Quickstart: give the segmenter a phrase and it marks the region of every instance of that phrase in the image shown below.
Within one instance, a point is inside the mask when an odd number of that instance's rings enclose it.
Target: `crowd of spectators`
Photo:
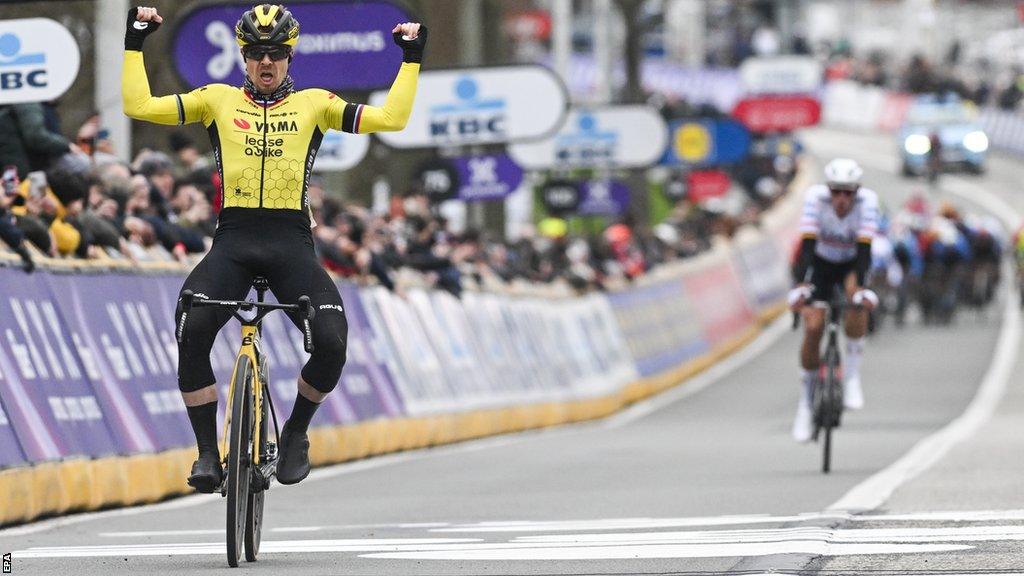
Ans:
[[[905,62],[900,62],[883,52],[875,51],[857,57],[848,47],[833,52],[827,62],[826,75],[828,79],[852,79],[864,84],[901,91],[911,94],[955,94],[980,106],[993,106],[1005,110],[1019,110],[1024,100],[1024,68],[1018,67],[1002,70],[998,70],[987,61],[964,63],[959,44],[954,43],[942,59],[935,62],[920,54],[913,55]]]
[[[566,221],[549,217],[511,241],[478,229],[456,230],[431,203],[427,195],[414,189],[393,199],[388,210],[379,213],[330,193],[315,175],[309,185],[314,245],[325,266],[338,275],[359,282],[375,282],[395,291],[414,284],[435,286],[457,295],[470,283],[489,288],[520,283],[559,283],[579,291],[607,289],[633,280],[659,265],[706,251],[715,235],[729,236],[742,224],[753,223],[781,186],[754,195],[759,202],[741,201],[731,209],[726,201],[698,203],[678,200],[665,220],[652,227],[636,226],[628,216],[609,224],[600,235],[584,236],[569,234]],[[169,153],[144,149],[128,164],[114,154],[113,144],[94,116],[81,127],[72,143],[41,122],[16,128],[30,159],[22,162],[0,149],[0,165],[15,165],[0,203],[0,239],[21,254],[27,271],[33,268],[31,252],[50,257],[193,264],[211,245],[216,225],[219,184],[216,168],[182,132],[171,135]],[[42,114],[41,104],[29,114]]]

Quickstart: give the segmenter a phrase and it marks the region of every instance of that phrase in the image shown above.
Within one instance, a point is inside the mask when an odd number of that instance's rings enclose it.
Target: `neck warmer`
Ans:
[[[289,74],[282,83],[275,91],[270,94],[263,94],[258,91],[255,85],[250,78],[246,75],[243,87],[250,99],[264,106],[272,105],[284,99],[294,91],[294,82]]]

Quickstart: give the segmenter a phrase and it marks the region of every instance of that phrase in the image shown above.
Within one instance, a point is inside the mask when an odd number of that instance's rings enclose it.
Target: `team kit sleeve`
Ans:
[[[820,231],[820,204],[816,187],[811,187],[806,193],[799,223],[799,233],[802,238],[816,238]]]
[[[122,99],[125,114],[132,118],[167,125],[179,125],[197,122],[209,124],[211,113],[207,104],[218,85],[212,85],[200,88],[188,93],[154,97],[151,93],[142,52],[126,49],[122,77]]]
[[[346,102],[340,98],[324,91],[327,96],[327,102],[323,114],[323,127],[355,134],[365,134],[374,132],[402,130],[406,125],[410,116],[417,87],[420,63],[404,62],[386,97],[384,105],[380,107]]]
[[[816,251],[817,236],[820,230],[820,205],[816,188],[812,187],[806,192],[799,225],[799,232],[801,239],[794,272],[798,282],[808,281],[807,274],[813,263],[813,258]]]

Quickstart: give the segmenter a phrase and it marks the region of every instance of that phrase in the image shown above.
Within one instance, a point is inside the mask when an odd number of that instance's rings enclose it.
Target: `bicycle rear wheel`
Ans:
[[[839,356],[834,349],[826,352],[826,368],[823,383],[824,401],[821,407],[823,414],[822,420],[824,425],[825,438],[823,444],[822,473],[829,473],[831,469],[832,447],[832,433],[834,429],[840,426],[843,406],[842,379]]]
[[[248,357],[240,356],[236,364],[234,375],[234,386],[229,436],[227,475],[227,553],[229,565],[237,568],[242,553],[249,494],[252,440],[253,396],[251,392],[252,378],[252,367]]]
[[[250,490],[247,504],[244,545],[246,562],[255,562],[260,546],[264,504],[264,497],[267,486],[265,485],[256,490]],[[262,464],[267,454],[268,422],[267,404],[265,397],[261,409],[260,426],[258,432],[258,448]],[[265,396],[268,391],[264,390]]]

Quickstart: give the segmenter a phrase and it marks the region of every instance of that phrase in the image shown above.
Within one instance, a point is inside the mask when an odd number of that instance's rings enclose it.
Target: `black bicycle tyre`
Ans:
[[[823,456],[822,467],[822,472],[828,474],[831,468],[832,436],[833,427],[827,425],[824,429]]]
[[[250,479],[250,462],[249,451],[251,446],[252,396],[250,390],[252,374],[249,358],[245,356],[240,356],[235,368],[234,379],[234,392],[231,401],[232,411],[229,435],[227,475],[227,515],[226,522],[228,563],[232,567],[237,567],[243,552]]]
[[[245,552],[245,558],[247,562],[256,562],[261,540],[261,535],[265,495],[265,488],[262,490],[250,491],[247,503],[244,546]],[[267,405],[264,400],[261,412],[262,412],[258,443],[258,450],[261,455],[265,455],[268,435],[268,422]]]
[[[819,408],[823,411],[821,419],[824,435],[822,459],[822,472],[827,474],[831,471],[832,448],[832,432],[834,428],[839,426],[842,407],[840,378],[838,365],[839,363],[837,351],[830,346],[825,355],[826,368],[822,384],[823,400]]]

